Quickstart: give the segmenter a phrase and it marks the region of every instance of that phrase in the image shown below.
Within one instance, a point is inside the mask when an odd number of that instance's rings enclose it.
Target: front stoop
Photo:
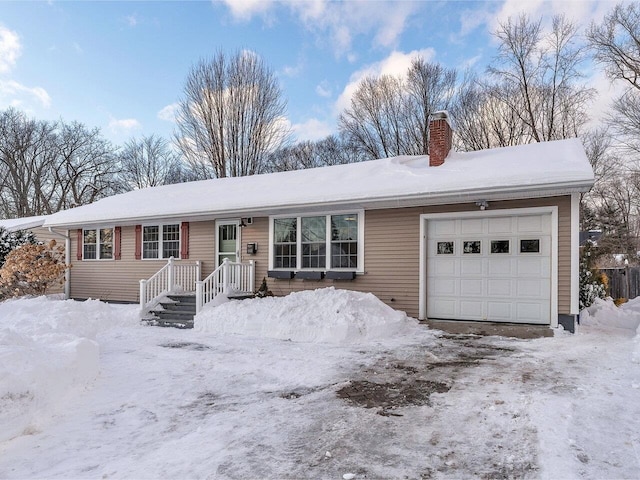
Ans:
[[[151,311],[142,319],[143,323],[154,326],[179,328],[182,329],[191,329],[194,325],[194,317],[196,313],[196,300],[195,295],[185,295],[173,294],[167,296],[165,300],[159,303],[159,305],[156,309]]]

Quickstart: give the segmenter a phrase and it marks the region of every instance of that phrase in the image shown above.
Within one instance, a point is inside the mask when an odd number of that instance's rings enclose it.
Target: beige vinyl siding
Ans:
[[[319,288],[333,285],[337,288],[371,292],[392,307],[401,310],[414,317],[418,317],[419,289],[419,265],[420,215],[430,213],[477,211],[475,203],[365,211],[365,272],[352,281],[279,279],[267,278],[269,288],[276,296],[285,295],[291,292]],[[490,210],[547,206],[558,206],[558,271],[558,313],[570,314],[570,221],[571,203],[570,196],[511,201],[490,202]],[[255,218],[251,235],[245,235],[249,228],[243,230],[243,252],[246,248],[246,241],[259,243],[258,255],[252,256],[256,261],[256,281],[258,285],[267,274],[268,266],[268,218]]]
[[[139,280],[149,278],[167,263],[166,259],[152,260],[135,260],[135,226],[123,226],[121,236],[121,260],[77,260],[77,239],[76,230],[70,230],[71,242],[71,258],[73,267],[71,273],[71,298],[96,298],[113,301],[128,301],[135,302],[139,301]],[[201,268],[204,276],[208,275],[214,268],[215,246],[213,242],[213,235],[215,231],[215,226],[213,221],[190,223],[189,234],[189,260],[176,260],[180,263],[194,264],[199,259],[202,263]]]
[[[253,223],[241,229],[241,262],[256,261],[256,289],[265,277],[270,290],[279,297],[294,291],[306,290],[330,286],[373,293],[386,303],[414,317],[418,317],[419,289],[419,265],[420,215],[430,213],[477,211],[475,203],[451,205],[373,210],[365,210],[364,260],[364,274],[359,274],[354,281],[320,280],[283,280],[268,278],[269,228],[269,217],[253,217]],[[76,261],[76,231],[71,231],[73,268],[71,278],[71,296],[77,298],[100,298],[106,300],[138,301],[139,280],[150,277],[165,264],[165,260],[134,260],[135,236],[134,226],[122,227],[122,260]],[[558,310],[560,314],[570,314],[570,221],[571,203],[570,196],[510,201],[490,202],[490,210],[558,205]],[[190,263],[201,260],[203,277],[215,269],[215,220],[205,222],[191,222],[190,229]],[[247,243],[258,243],[258,252],[254,255],[246,254]]]

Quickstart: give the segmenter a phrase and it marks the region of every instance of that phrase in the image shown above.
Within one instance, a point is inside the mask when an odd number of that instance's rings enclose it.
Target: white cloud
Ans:
[[[363,35],[373,35],[372,46],[393,47],[399,40],[406,27],[407,19],[421,7],[417,2],[404,2],[382,1],[373,3],[368,1],[351,1],[347,2],[317,1],[311,4],[314,8],[308,8],[308,3],[291,0],[289,4],[291,8],[298,16],[306,28],[317,33],[319,43],[329,39],[337,57],[348,56],[351,52],[352,45],[354,38]]]
[[[504,23],[510,17],[515,17],[521,14],[527,14],[533,19],[542,18],[545,31],[550,28],[551,20],[554,15],[564,14],[568,19],[577,25],[584,27],[589,25],[593,21],[600,22],[608,10],[614,6],[614,2],[606,2],[594,0],[571,1],[561,0],[529,0],[525,3],[520,0],[506,0],[498,11],[492,16],[488,26],[491,32],[495,31],[501,23]]]
[[[461,63],[459,69],[462,71],[466,71],[464,70],[469,69],[475,66],[482,57],[482,54],[479,54],[472,57],[466,59]]]
[[[139,21],[136,13],[133,14],[125,16],[124,20],[130,28],[131,27],[136,27],[139,23]]]
[[[322,139],[333,133],[332,127],[327,123],[317,119],[313,118],[301,123],[291,125],[291,130],[297,141],[303,141],[307,140],[314,141]]]
[[[627,88],[624,82],[620,81],[611,81],[602,70],[597,69],[592,76],[587,79],[587,85],[597,91],[597,94],[590,106],[589,114],[590,118],[590,126],[595,127],[602,124],[602,120],[609,112],[614,99],[618,98]]]
[[[353,39],[362,35],[373,35],[372,43],[374,46],[393,47],[398,41],[405,29],[407,19],[420,8],[419,2],[380,1],[373,3],[366,0],[355,0],[344,2],[325,0],[285,0],[281,2],[270,0],[223,0],[234,18],[246,21],[260,14],[268,23],[271,19],[266,15],[270,10],[282,6],[288,6],[290,10],[306,29],[316,34],[318,43],[324,45],[328,43],[338,57],[350,57]]]
[[[350,77],[349,83],[347,84],[337,100],[334,107],[337,114],[350,106],[351,99],[361,81],[365,78],[371,76],[377,77],[383,75],[405,75],[413,58],[420,57],[427,61],[433,60],[436,52],[431,48],[426,49],[416,50],[406,53],[398,51],[394,51],[386,58],[378,62],[369,65],[353,73]]]
[[[78,43],[74,42],[72,45],[72,46],[76,53],[81,54],[85,53],[84,52],[84,51],[80,45]]]
[[[317,85],[315,90],[318,95],[322,97],[327,98],[331,97],[332,93],[332,92],[331,88],[326,80],[324,80],[319,84]]]
[[[179,103],[173,103],[164,107],[157,113],[157,117],[162,120],[173,122],[175,121],[176,112],[179,107]]]
[[[297,77],[304,69],[304,62],[303,60],[299,60],[296,65],[289,65],[285,66],[282,70],[282,74],[288,77]]]
[[[251,19],[254,15],[266,13],[270,8],[273,2],[270,0],[223,0],[230,10],[234,18],[245,21]],[[215,0],[211,0],[215,2]]]
[[[17,60],[21,53],[22,49],[19,37],[17,33],[6,28],[0,25],[0,73],[6,73],[13,69]]]
[[[41,87],[29,87],[13,80],[0,80],[0,98],[5,97],[10,97],[9,104],[14,105],[21,105],[25,103],[30,103],[34,100],[38,102],[45,108],[49,108],[51,105],[51,98],[45,89]]]
[[[114,134],[118,135],[123,134],[127,134],[142,127],[140,123],[137,119],[119,119],[111,118],[108,125],[109,130]]]

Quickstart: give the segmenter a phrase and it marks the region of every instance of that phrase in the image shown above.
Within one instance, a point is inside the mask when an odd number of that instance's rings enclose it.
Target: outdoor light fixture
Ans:
[[[485,200],[479,200],[481,201],[476,201],[475,204],[477,206],[483,211],[487,209],[489,205],[489,203]]]

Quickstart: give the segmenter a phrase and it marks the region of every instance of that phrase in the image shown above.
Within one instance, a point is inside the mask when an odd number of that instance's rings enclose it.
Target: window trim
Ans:
[[[301,271],[334,271],[355,272],[358,274],[364,274],[364,255],[365,241],[364,236],[365,228],[365,211],[362,209],[351,209],[345,210],[322,212],[296,213],[275,215],[269,216],[269,270],[284,271],[292,271],[296,272]],[[337,268],[331,266],[331,216],[336,215],[344,215],[347,214],[353,214],[357,215],[358,222],[357,257],[357,268]],[[326,256],[324,268],[302,268],[302,240],[301,217],[321,217],[326,217],[327,224],[326,233]],[[275,255],[274,246],[274,220],[281,218],[296,218],[297,223],[296,240],[297,249],[296,262],[296,268],[274,268],[274,259]]]
[[[88,228],[82,228],[82,261],[86,261],[90,262],[97,261],[115,261],[115,226],[108,225],[99,226]],[[112,253],[111,258],[100,258],[101,247],[100,234],[100,230],[104,230],[109,228],[112,232]],[[96,231],[96,258],[85,258],[85,250],[84,248],[85,244],[84,240],[86,231],[92,231],[92,230]]]
[[[178,225],[178,256],[172,257],[177,260],[181,260],[182,240],[182,222],[177,222],[153,223],[141,224],[140,239],[140,260],[145,261],[166,261],[169,259],[163,257],[163,228],[166,226],[171,226]],[[158,257],[154,258],[145,258],[144,253],[144,229],[147,227],[158,227]]]

